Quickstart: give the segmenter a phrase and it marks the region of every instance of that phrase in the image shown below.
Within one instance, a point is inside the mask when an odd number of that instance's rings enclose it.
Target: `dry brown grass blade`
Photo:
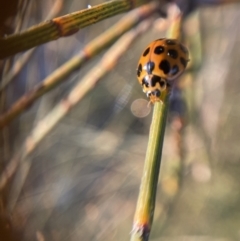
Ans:
[[[32,90],[27,93],[11,106],[9,110],[4,113],[0,116],[0,129],[7,125],[11,121],[15,118],[31,105],[40,97],[52,89],[63,81],[68,76],[75,70],[79,68],[83,64],[94,56],[101,50],[109,45],[115,39],[131,28],[135,25],[141,20],[147,17],[155,11],[157,10],[158,5],[155,1],[151,3],[143,6],[133,11],[128,14],[121,20],[116,24],[110,28],[104,33],[89,43],[82,51],[59,68],[55,71]]]
[[[55,40],[61,37],[65,37],[71,35],[75,33],[80,29],[98,22],[104,19],[108,18],[117,14],[122,13],[148,2],[150,1],[138,0],[134,1],[126,0],[113,0],[115,1],[110,1],[94,6],[90,8],[75,12],[70,14],[55,18],[49,21],[43,22],[38,25],[34,26],[23,32],[19,34],[16,34],[0,39],[0,58],[2,59],[10,56],[25,50],[27,50],[50,41]]]

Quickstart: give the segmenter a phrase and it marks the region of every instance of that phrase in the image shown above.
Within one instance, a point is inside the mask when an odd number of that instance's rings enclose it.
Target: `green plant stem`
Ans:
[[[149,139],[145,161],[144,170],[136,209],[131,240],[132,241],[144,241],[148,240],[149,235],[152,223],[155,205],[155,201],[157,189],[158,179],[160,167],[163,143],[164,136],[167,116],[168,104],[168,95],[166,90],[166,93],[163,93],[163,98],[162,102],[158,102],[154,104],[154,109],[152,121],[150,131]]]
[[[161,159],[164,136],[166,126],[166,122],[168,109],[168,98],[172,88],[167,88],[166,91],[161,94],[161,98],[162,102],[155,103],[152,121],[150,131],[148,144],[143,174],[137,205],[134,218],[133,229],[131,237],[131,241],[146,241],[148,240],[152,224],[155,206],[156,193],[157,191],[158,178],[160,170]],[[182,14],[177,14],[174,18],[167,32],[167,37],[179,39],[181,34]]]
[[[150,1],[144,0],[137,0],[133,1],[127,0],[114,0],[94,6],[90,8],[79,11],[44,22],[32,27],[25,31],[19,34],[14,34],[10,36],[0,39],[0,59],[5,58],[20,52],[34,47],[59,38],[64,37],[71,35],[75,33],[80,29],[98,22],[109,17],[114,16],[117,14],[122,13],[148,2]]]

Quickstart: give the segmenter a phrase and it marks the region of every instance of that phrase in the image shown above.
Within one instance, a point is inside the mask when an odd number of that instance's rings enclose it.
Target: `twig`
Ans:
[[[11,70],[7,73],[2,76],[4,76],[1,83],[0,88],[0,93],[6,88],[14,77],[20,72],[23,67],[28,61],[34,52],[36,48],[35,48],[28,51],[21,56],[20,57],[16,62]],[[45,18],[48,19],[53,17],[61,10],[62,6],[62,0],[57,0],[52,7],[47,17]]]
[[[158,5],[156,2],[152,2],[151,4],[145,5],[138,9],[134,10],[128,14],[116,24],[111,27],[104,33],[91,42],[81,51],[74,57],[56,70],[32,90],[27,93],[11,106],[9,110],[4,113],[0,116],[0,129],[7,125],[11,121],[15,118],[31,105],[40,97],[51,90],[57,85],[67,78],[72,72],[80,67],[84,63],[90,59],[111,43],[125,32],[131,28],[143,19],[147,17],[157,10]]]
[[[133,225],[133,229],[131,235],[131,241],[148,241],[152,225],[153,218],[155,207],[155,203],[159,173],[160,169],[162,150],[168,109],[168,96],[172,89],[166,89],[166,91],[162,93],[162,102],[154,103],[154,109],[150,131],[148,144],[141,184],[138,199],[137,205],[135,213]],[[179,38],[180,34],[181,18],[181,14],[177,14],[179,15],[174,20],[170,29],[169,28],[168,37],[173,38]]]
[[[14,34],[10,36],[0,39],[0,59],[5,58],[20,52],[37,46],[59,38],[69,36],[75,33],[80,29],[98,22],[102,20],[130,10],[136,7],[148,2],[147,0],[137,0],[133,1],[129,0],[115,0],[97,5],[90,8],[75,12],[70,14],[55,18],[49,21],[43,22],[38,25],[34,26],[23,32],[19,34]]]
[[[42,120],[38,122],[32,132],[27,138],[23,145],[21,153],[16,157],[10,160],[9,164],[6,168],[15,167],[11,169],[11,173],[5,171],[2,175],[0,179],[0,190],[4,187],[7,181],[6,176],[8,177],[14,173],[19,163],[21,163],[23,167],[28,165],[24,162],[28,162],[28,157],[33,151],[37,146],[46,136],[73,107],[80,102],[85,95],[97,84],[97,82],[113,68],[122,54],[126,52],[130,45],[136,38],[150,26],[150,21],[144,22],[134,29],[128,32],[119,39],[108,51],[101,60],[85,77],[81,79],[75,87],[69,94],[66,98],[65,98]],[[21,189],[27,174],[25,171],[24,176],[18,175],[20,179],[17,180],[18,186],[18,190],[16,190],[16,194],[12,200],[9,209],[12,210],[16,202]]]

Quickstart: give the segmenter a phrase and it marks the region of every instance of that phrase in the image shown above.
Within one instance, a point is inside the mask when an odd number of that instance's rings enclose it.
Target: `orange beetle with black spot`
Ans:
[[[161,92],[165,90],[167,86],[172,86],[173,80],[179,76],[185,69],[189,60],[189,53],[186,47],[179,42],[178,40],[174,39],[169,39],[163,38],[154,41],[149,44],[141,56],[138,64],[137,73],[137,77],[139,82],[143,88],[143,92],[150,98],[150,102],[154,103],[161,100]]]

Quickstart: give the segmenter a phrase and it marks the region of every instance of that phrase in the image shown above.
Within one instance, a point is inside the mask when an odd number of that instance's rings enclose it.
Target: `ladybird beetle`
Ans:
[[[143,88],[143,92],[150,98],[150,102],[160,101],[161,92],[167,88],[165,87],[171,87],[173,80],[179,76],[183,72],[186,67],[189,60],[189,53],[186,47],[181,44],[178,40],[174,39],[169,39],[163,38],[154,41],[147,46],[140,58],[137,69],[137,77],[139,82]]]

